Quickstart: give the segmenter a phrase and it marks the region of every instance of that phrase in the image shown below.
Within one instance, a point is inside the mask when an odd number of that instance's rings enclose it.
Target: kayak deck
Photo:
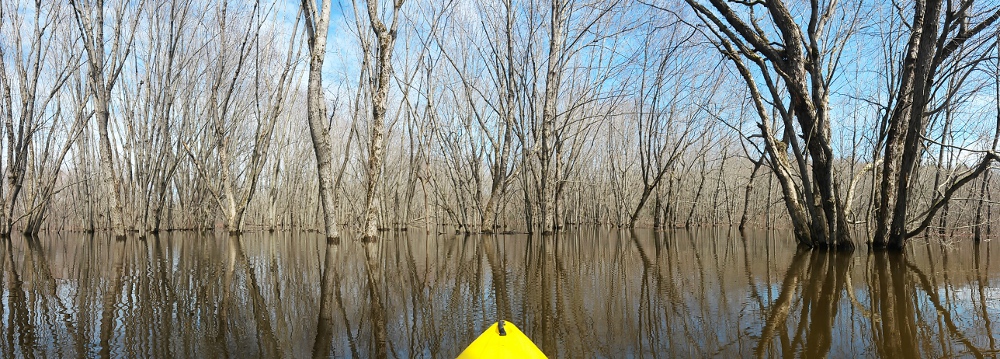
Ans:
[[[459,355],[457,359],[483,359],[506,358],[520,358],[533,359],[546,357],[536,345],[512,323],[501,320],[493,324],[476,339]]]

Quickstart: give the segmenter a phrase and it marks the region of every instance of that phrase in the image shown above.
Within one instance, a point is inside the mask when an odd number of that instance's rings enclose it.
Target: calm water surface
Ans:
[[[172,233],[145,240],[114,241],[102,235],[48,234],[34,241],[16,237],[2,243],[2,305],[0,315],[0,356],[5,357],[327,357],[454,357],[490,323],[502,317],[518,325],[549,357],[860,357],[997,357],[1000,328],[1000,261],[995,244],[913,242],[905,255],[869,254],[863,249],[851,254],[797,252],[788,234],[759,232],[744,236],[728,231],[623,232],[588,228],[551,237],[390,234],[376,243],[342,242],[332,245],[313,233],[250,234],[239,237],[212,234]]]

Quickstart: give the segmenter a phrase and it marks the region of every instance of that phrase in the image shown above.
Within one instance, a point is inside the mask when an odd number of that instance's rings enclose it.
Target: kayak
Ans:
[[[457,359],[484,359],[507,358],[523,358],[527,359],[542,358],[547,358],[537,346],[513,324],[502,320],[491,326],[476,339],[459,355]]]

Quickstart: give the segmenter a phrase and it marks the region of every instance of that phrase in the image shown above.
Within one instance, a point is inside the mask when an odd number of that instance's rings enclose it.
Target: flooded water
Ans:
[[[99,235],[50,234],[32,242],[18,236],[2,243],[2,311],[0,315],[0,353],[2,357],[362,357],[454,357],[485,328],[501,317],[516,324],[550,357],[858,357],[988,357],[998,355],[1000,323],[1000,265],[994,244],[913,242],[905,255],[797,252],[787,233],[756,233],[745,236],[725,231],[624,232],[597,228],[563,233],[556,237],[392,234],[373,244],[347,240],[329,244],[314,233],[249,234],[238,238],[214,234],[172,233],[143,240],[115,241]]]

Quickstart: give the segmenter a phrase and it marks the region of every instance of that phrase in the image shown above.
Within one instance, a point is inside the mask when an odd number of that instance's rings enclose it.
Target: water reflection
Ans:
[[[951,248],[934,242],[914,243],[905,255],[856,252],[852,254],[797,251],[791,239],[772,233],[739,234],[726,231],[620,232],[594,228],[548,236],[480,236],[389,233],[375,242],[331,241],[306,233],[247,234],[241,237],[183,232],[121,241],[98,235],[51,235],[32,240],[16,237],[3,242],[0,319],[0,354],[4,357],[453,357],[490,323],[502,317],[516,323],[551,357],[681,357],[744,356],[837,357],[871,355],[890,357],[996,357],[997,318],[1000,313],[1000,276],[988,242]]]
[[[326,246],[322,272],[319,311],[316,337],[313,348],[313,358],[323,358],[331,355],[335,323],[334,318],[334,311],[338,304],[342,302],[339,291],[339,276],[338,271],[335,265],[338,261],[337,255],[340,247],[339,241],[329,241]],[[349,325],[345,325],[349,332]]]
[[[794,255],[782,281],[779,295],[766,310],[766,317],[761,335],[754,352],[756,356],[763,357],[766,352],[775,350],[774,340],[784,353],[800,353],[806,357],[821,357],[830,351],[833,337],[833,327],[842,298],[845,293],[852,256],[834,252],[803,251],[799,250]],[[792,311],[794,306],[800,306],[800,309]],[[789,316],[798,316],[793,322]]]

